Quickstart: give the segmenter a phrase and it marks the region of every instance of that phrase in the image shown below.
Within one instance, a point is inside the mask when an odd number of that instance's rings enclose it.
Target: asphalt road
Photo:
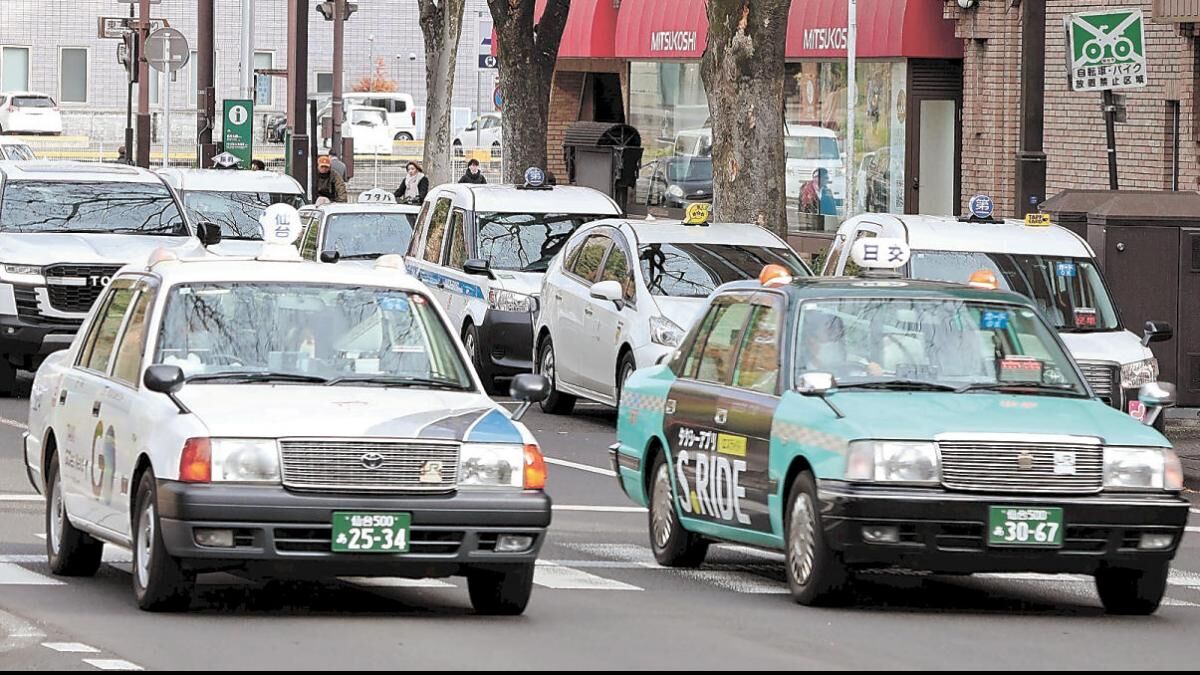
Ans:
[[[128,552],[107,546],[106,564],[94,579],[52,578],[45,563],[43,503],[28,486],[20,456],[20,436],[28,402],[0,399],[0,669],[387,669],[798,669],[802,668],[975,669],[1191,669],[1200,656],[1200,526],[1183,544],[1163,607],[1151,618],[1106,617],[1089,578],[1027,575],[987,575],[972,577],[867,576],[853,605],[837,609],[809,609],[791,602],[778,554],[737,547],[716,547],[700,570],[678,571],[656,567],[647,544],[645,516],[622,496],[606,466],[606,448],[614,436],[614,412],[585,405],[571,418],[554,418],[533,411],[526,419],[551,463],[549,490],[557,507],[530,606],[522,617],[488,618],[473,615],[463,579],[423,582],[341,580],[323,584],[255,585],[224,574],[203,577],[190,613],[167,615],[139,612],[132,599]],[[1200,525],[1200,509],[1193,508],[1193,525]]]

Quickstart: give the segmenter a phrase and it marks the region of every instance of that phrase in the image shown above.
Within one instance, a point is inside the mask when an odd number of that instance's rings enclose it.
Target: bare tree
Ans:
[[[458,47],[462,29],[465,0],[419,0],[420,20],[424,40],[427,92],[423,168],[433,186],[452,181],[450,158],[451,117]]]
[[[785,192],[784,105],[784,70],[787,21],[791,0],[708,0],[707,11],[709,23],[708,42],[703,56],[701,70],[711,112],[713,143],[714,219],[729,222],[753,222],[784,236],[787,228]]]
[[[498,38],[499,87],[503,97],[502,132],[502,149],[504,160],[504,182],[519,183],[526,168],[533,166],[545,168],[547,163],[546,143],[549,120],[549,104],[551,84],[560,44],[570,5],[570,0],[547,0],[541,19],[534,23],[535,0],[487,0]]]

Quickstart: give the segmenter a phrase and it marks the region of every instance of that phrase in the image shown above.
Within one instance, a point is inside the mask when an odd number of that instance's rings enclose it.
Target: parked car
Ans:
[[[387,115],[388,125],[394,140],[401,141],[410,141],[418,139],[423,135],[418,126],[418,118],[413,97],[408,94],[396,92],[350,92],[342,95],[346,105],[356,105],[384,109]]]
[[[465,150],[493,148],[491,149],[499,149],[501,145],[501,113],[488,113],[478,117],[469,125],[455,134],[452,143],[456,155],[462,155]]]
[[[833,130],[817,126],[792,124],[786,126],[785,146],[786,170],[785,192],[789,206],[794,205],[798,207],[804,184],[812,180],[815,172],[820,169],[825,169],[829,178],[829,186],[839,213],[844,206],[846,181],[838,138]]]
[[[368,264],[386,254],[403,254],[408,250],[413,234],[414,225],[421,207],[417,205],[397,204],[392,194],[385,190],[363,192],[356,203],[331,203],[303,208],[299,213],[304,227],[300,248],[302,256],[309,260],[341,263],[358,261],[362,264]],[[377,202],[369,199],[376,194],[384,198]],[[337,259],[329,259],[334,253]]]
[[[222,242],[211,249],[214,253],[225,255],[256,255],[261,247],[263,236],[259,220],[266,208],[277,203],[285,203],[297,208],[303,204],[305,197],[303,189],[295,179],[285,174],[268,171],[238,171],[207,169],[188,169],[168,168],[157,171],[181,196],[188,217],[194,222],[210,222],[221,226]]]
[[[643,166],[637,182],[637,203],[652,206],[659,206],[669,208],[684,208],[688,204],[694,202],[711,202],[713,195],[713,169],[711,157],[683,157],[677,156],[661,158]]]
[[[29,161],[38,159],[36,154],[27,143],[17,140],[0,136],[0,160],[21,161]]]
[[[62,116],[57,104],[49,95],[33,92],[0,92],[0,133],[47,134],[57,135],[63,132]]]

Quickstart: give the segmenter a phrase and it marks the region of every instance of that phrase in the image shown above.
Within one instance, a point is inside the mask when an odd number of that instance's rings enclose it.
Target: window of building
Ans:
[[[331,94],[333,90],[333,73],[318,72],[316,75],[316,93],[321,94]]]
[[[28,47],[14,47],[6,46],[0,49],[0,90],[7,91],[28,91],[29,85],[30,51]]]
[[[259,106],[273,106],[273,87],[274,77],[267,75],[255,75],[255,104]],[[252,66],[256,70],[273,68],[273,52],[255,52]]]
[[[86,103],[88,99],[88,50],[84,48],[73,48],[63,47],[60,53],[60,88],[59,101],[66,103]]]

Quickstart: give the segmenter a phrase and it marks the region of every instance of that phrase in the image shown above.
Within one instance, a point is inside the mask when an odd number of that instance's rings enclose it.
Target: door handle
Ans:
[[[554,295],[554,299],[558,302],[562,302],[562,297],[561,293],[556,292]]]
[[[912,182],[912,186],[914,190],[919,190],[919,179],[916,177],[914,177]]]
[[[60,406],[65,404],[66,400],[67,400],[68,390],[64,388],[64,389],[60,391],[58,402]]]
[[[93,417],[99,417],[100,414],[101,404],[100,400],[93,403],[92,409],[92,413]]]
[[[585,308],[584,313],[587,316],[591,316],[594,314],[593,310],[589,307],[590,308]]]

